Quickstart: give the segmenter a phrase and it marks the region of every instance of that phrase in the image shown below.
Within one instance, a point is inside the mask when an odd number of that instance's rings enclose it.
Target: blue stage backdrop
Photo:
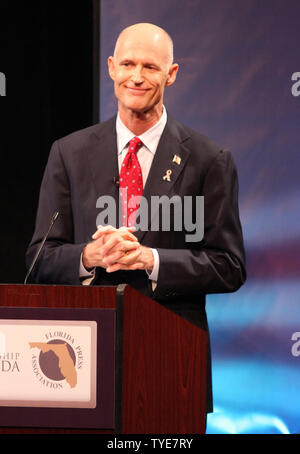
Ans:
[[[299,28],[300,0],[112,0],[101,0],[101,68],[100,119],[105,120],[117,111],[110,79],[107,74],[107,57],[113,53],[114,42],[120,30],[135,22],[152,22],[166,29],[174,39],[176,60],[181,66],[176,84],[166,91],[165,103],[169,111],[179,120],[213,139],[231,150],[238,168],[240,184],[240,211],[246,244],[248,281],[237,293],[226,295],[212,295],[207,298],[207,308],[212,342],[213,364],[214,412],[208,416],[208,433],[300,433],[300,281],[300,214],[299,205],[300,195],[299,174],[300,162],[299,143],[300,93]]]

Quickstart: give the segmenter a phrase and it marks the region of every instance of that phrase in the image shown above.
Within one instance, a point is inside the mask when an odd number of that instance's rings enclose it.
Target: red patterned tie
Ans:
[[[135,219],[139,205],[143,190],[143,183],[142,172],[136,153],[142,145],[141,139],[134,137],[129,143],[129,147],[121,167],[119,182],[119,186],[122,209],[122,226],[133,226],[135,222]]]

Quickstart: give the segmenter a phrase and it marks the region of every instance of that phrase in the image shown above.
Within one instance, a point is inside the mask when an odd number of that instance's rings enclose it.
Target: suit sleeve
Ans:
[[[232,292],[237,290],[244,282],[246,278],[245,265],[245,257],[242,232],[239,216],[238,201],[238,181],[236,168],[229,151],[220,151],[210,166],[206,174],[203,185],[204,205],[204,237],[200,243],[185,243],[185,247],[180,249],[158,249],[160,264],[157,286],[153,295],[154,299],[162,299],[184,295],[191,296],[203,294]]]
[[[58,142],[54,142],[50,152],[49,158],[42,181],[34,235],[28,248],[26,256],[26,263],[29,268],[35,253],[48,229],[52,216],[55,211],[59,211],[59,215],[42,250],[38,260],[32,272],[32,279],[37,283],[47,283],[80,285],[79,272],[80,257],[85,244],[74,244],[74,235],[70,185],[66,170],[60,152]]]

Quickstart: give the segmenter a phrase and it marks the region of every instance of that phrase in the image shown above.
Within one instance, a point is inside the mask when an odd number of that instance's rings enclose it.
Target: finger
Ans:
[[[126,270],[130,270],[145,269],[145,267],[144,263],[140,262],[136,262],[135,264],[129,265],[124,269]]]
[[[140,248],[140,245],[138,241],[125,241],[127,240],[120,242],[120,248],[117,249],[124,251],[122,252],[127,253],[128,253],[137,249]]]
[[[110,225],[104,225],[106,226],[98,225],[97,228],[97,230],[105,231],[108,230],[117,230],[114,226]]]
[[[133,241],[138,241],[135,235],[133,235],[133,231],[129,231],[127,227],[126,229],[121,228],[117,230],[123,239],[127,239]]]
[[[112,232],[118,230],[112,226],[108,225],[107,226],[103,226],[99,225],[96,232],[91,236],[93,237],[91,238],[96,239],[100,237],[105,233],[107,233]]]
[[[106,272],[111,273],[119,270],[122,269],[122,265],[118,263],[111,265],[106,268]]]
[[[144,269],[144,264],[141,262],[136,262],[136,263],[129,265],[124,265],[120,263],[117,263],[107,267],[105,271],[109,273],[114,272],[120,270],[131,271],[140,269]]]
[[[111,234],[111,235],[107,240],[103,246],[101,252],[103,256],[109,255],[110,251],[113,250],[120,249],[118,250],[123,250],[124,252],[128,249],[132,247],[130,243],[137,245],[139,245],[139,244],[136,238],[131,233],[130,235],[132,235],[133,239],[132,240],[130,236],[128,237],[128,233],[125,233],[124,236],[123,236],[118,233],[114,234]]]
[[[130,232],[132,232],[136,231],[136,227],[132,226],[132,227],[123,226],[118,229],[120,230],[126,230]]]
[[[140,247],[139,243],[135,242],[135,243],[127,241],[117,245],[116,248],[110,250],[108,254],[102,257],[103,262],[107,264],[108,265],[110,265],[114,263],[120,259],[123,259],[125,264],[126,263],[140,254],[140,251],[139,253],[134,255],[135,256],[129,255],[133,252],[140,248]],[[102,253],[102,248],[101,251]]]
[[[116,256],[112,254],[111,256],[107,257],[103,260],[105,264],[109,267],[117,265],[113,270],[120,269],[124,269],[124,267],[134,264],[138,260],[140,253],[140,251],[136,251],[128,254],[124,254],[123,253],[121,257],[116,258]]]
[[[104,226],[100,225],[97,226],[97,230],[95,233],[99,231],[101,232],[112,231],[125,231],[134,232],[136,229],[136,227],[134,226],[129,227],[125,226],[123,226],[118,229],[117,230],[114,226],[108,225]]]
[[[103,258],[102,257],[102,261],[106,266],[110,266],[117,262],[123,257],[125,253],[122,251],[117,251]]]
[[[136,229],[135,227],[122,227],[118,229],[115,228],[111,226],[107,226],[103,227],[104,226],[98,226],[98,230],[92,235],[92,239],[97,239],[101,237],[105,237],[105,236],[114,232],[120,232],[124,238],[124,239],[128,239],[133,241],[137,241],[136,237],[132,234]]]
[[[119,264],[124,265],[129,265],[134,264],[138,260],[141,253],[140,247],[139,249],[130,252],[124,255],[118,261]]]

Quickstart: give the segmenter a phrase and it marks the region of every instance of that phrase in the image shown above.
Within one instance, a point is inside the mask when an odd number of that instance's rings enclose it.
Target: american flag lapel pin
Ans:
[[[174,162],[178,165],[180,165],[181,161],[181,159],[178,155],[174,155],[173,159],[173,163]]]

